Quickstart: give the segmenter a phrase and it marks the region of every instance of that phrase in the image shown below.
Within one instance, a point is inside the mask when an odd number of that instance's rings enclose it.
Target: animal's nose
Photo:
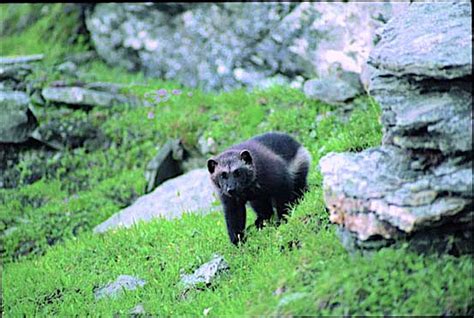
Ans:
[[[236,192],[235,188],[228,188],[227,191],[230,195],[234,195]]]

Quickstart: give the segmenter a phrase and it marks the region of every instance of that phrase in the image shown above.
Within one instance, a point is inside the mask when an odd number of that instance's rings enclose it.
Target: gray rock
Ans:
[[[74,53],[65,57],[65,61],[67,62],[68,61],[73,63],[79,65],[89,62],[98,57],[96,52],[94,51],[88,51],[84,52]]]
[[[139,303],[141,304],[137,304],[135,307],[131,309],[129,313],[132,317],[137,315],[139,316],[145,314],[146,312],[144,308],[143,304]]]
[[[37,126],[37,121],[28,106],[30,101],[28,96],[25,93],[17,91],[0,91],[0,143],[20,143],[26,141],[32,132]]]
[[[215,210],[214,202],[218,201],[218,197],[210,180],[207,169],[197,169],[175,178],[167,181],[162,184],[149,194],[143,196],[130,206],[117,213],[107,220],[94,228],[94,233],[101,233],[119,227],[129,227],[139,221],[148,221],[160,217],[168,219],[179,218],[182,214],[191,212],[204,214]]]
[[[15,64],[11,65],[0,65],[0,80],[2,81],[9,80],[20,81],[24,80],[26,76],[30,74],[32,70],[31,66],[27,64]]]
[[[279,74],[271,77],[268,77],[260,81],[256,81],[254,84],[254,88],[262,89],[266,89],[275,86],[289,85],[290,83],[290,79],[282,75]],[[298,81],[296,80],[291,83],[297,83]]]
[[[359,72],[372,46],[376,29],[394,13],[402,11],[409,4],[373,3],[261,3],[194,4],[190,5],[168,4],[164,5],[134,4],[98,4],[85,20],[93,43],[99,55],[110,64],[121,66],[132,71],[143,70],[149,76],[175,80],[189,87],[202,86],[205,90],[228,89],[244,86],[253,87],[265,83],[267,78],[277,75],[290,81],[299,76],[306,78],[325,76],[334,65],[339,65],[343,70]]]
[[[198,285],[203,284],[207,287],[223,272],[229,270],[229,266],[222,256],[215,254],[212,259],[208,262],[202,265],[191,274],[183,275],[181,277],[181,281],[186,288],[192,288]]]
[[[42,123],[31,135],[31,137],[57,150],[62,150],[66,148],[72,148],[85,147],[89,150],[95,150],[106,143],[106,138],[99,128],[96,127],[86,120],[80,120],[72,118],[61,118],[60,120],[56,118],[53,118]]]
[[[373,229],[365,223],[363,230],[353,231],[358,233],[359,239],[365,240],[374,235],[380,235],[386,238],[392,238],[399,233],[391,231],[390,225],[406,233],[410,233],[428,227],[450,221],[449,217],[468,212],[471,194],[472,174],[468,163],[459,164],[452,160],[448,160],[433,168],[433,174],[427,174],[421,170],[416,170],[410,167],[413,161],[402,149],[391,146],[376,147],[360,153],[328,154],[320,160],[321,172],[325,175],[324,183],[326,204],[331,207],[331,220],[343,222],[348,229],[362,225],[352,221],[351,217],[361,213],[366,214],[368,220],[374,225]],[[339,212],[344,210],[344,216]],[[447,216],[443,221],[442,216]]]
[[[198,140],[198,145],[200,153],[203,155],[215,154],[217,151],[217,145],[215,141],[212,137],[205,138],[203,134]]]
[[[74,63],[70,61],[65,61],[67,62],[62,63],[56,67],[58,71],[65,74],[74,75],[77,71],[77,65]]]
[[[472,26],[471,22],[472,12],[472,5],[468,2],[444,2],[435,4],[427,3],[412,3],[407,14],[396,17],[386,25],[382,33],[382,39],[370,54],[370,63],[382,71],[398,76],[408,75],[433,79],[447,79],[460,78],[472,74]]]
[[[320,160],[321,171],[324,176],[323,188],[325,201],[330,213],[330,220],[334,223],[341,225],[345,231],[350,231],[358,241],[357,245],[363,246],[362,242],[399,240],[438,228],[438,236],[446,240],[453,235],[462,235],[472,227],[472,171],[469,163],[462,164],[449,160],[435,167],[432,174],[411,168],[413,160],[401,149],[391,146],[383,146],[378,148],[373,148],[357,154],[347,153],[339,154],[331,153]]]
[[[369,91],[383,107],[384,144],[392,144],[411,149],[430,149],[448,154],[472,149],[472,49],[470,21],[472,13],[470,3],[443,3],[435,6],[418,4],[411,6],[407,15],[389,22],[376,49],[371,54],[368,63],[373,66]],[[394,55],[399,59],[394,62]]]
[[[161,147],[158,153],[148,164],[145,171],[145,177],[147,181],[147,185],[146,192],[149,192],[168,179],[173,178],[183,173],[181,163],[185,158],[185,151],[179,139],[174,139],[172,140],[168,140],[163,147]]]
[[[91,82],[93,83],[88,83],[84,84],[84,88],[103,92],[107,92],[113,94],[120,94],[121,92],[125,87],[125,85],[115,83],[101,82]]]
[[[11,226],[4,230],[2,234],[1,235],[2,237],[6,237],[12,234],[19,229],[18,228],[17,226]],[[0,188],[3,188],[3,185],[0,184]]]
[[[119,94],[97,90],[74,86],[75,87],[47,87],[42,90],[42,95],[46,101],[56,103],[61,103],[78,106],[76,105],[95,107],[93,106],[104,107],[109,107],[121,104],[129,104],[133,106],[143,105],[144,103],[138,99]]]
[[[27,76],[32,73],[33,67],[28,63],[21,63],[17,64],[0,64],[0,85],[2,90],[30,91],[28,90],[30,83],[26,81]]]
[[[359,79],[359,74],[352,72],[344,72],[338,76],[334,75],[322,78],[309,80],[304,85],[304,93],[309,98],[320,100],[329,104],[338,105],[350,100],[363,93],[363,88]]]
[[[97,289],[94,293],[96,300],[106,297],[116,297],[124,290],[134,290],[139,287],[143,287],[146,283],[144,280],[128,275],[119,275],[117,279],[113,282],[109,284],[104,287]]]
[[[44,54],[37,54],[35,55],[24,56],[10,57],[0,57],[0,65],[6,65],[15,64],[28,63],[40,61],[44,58]]]
[[[296,292],[284,296],[281,298],[277,306],[278,310],[279,309],[291,303],[292,302],[308,297],[308,293],[300,292]]]
[[[388,22],[375,49],[370,56],[370,93],[382,106],[383,146],[356,153],[329,154],[321,159],[319,164],[323,175],[324,196],[332,222],[340,225],[339,234],[345,247],[350,250],[372,250],[385,246],[407,241],[411,247],[421,251],[432,250],[457,254],[474,251],[471,243],[473,223],[472,162],[472,59],[471,28],[464,25],[471,22],[471,6],[467,3],[442,3],[435,6],[429,3],[413,3],[406,14]]]

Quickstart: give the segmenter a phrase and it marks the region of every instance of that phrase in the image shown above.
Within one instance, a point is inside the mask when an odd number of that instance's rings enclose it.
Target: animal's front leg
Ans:
[[[264,221],[268,220],[272,217],[273,213],[272,203],[271,202],[269,198],[260,198],[262,199],[250,201],[250,204],[256,213],[257,214],[257,218],[255,222],[255,226],[259,229],[263,228]]]
[[[224,212],[229,238],[233,244],[237,245],[239,241],[243,241],[245,233],[246,213],[245,202],[232,198],[223,198],[222,202],[224,207]]]

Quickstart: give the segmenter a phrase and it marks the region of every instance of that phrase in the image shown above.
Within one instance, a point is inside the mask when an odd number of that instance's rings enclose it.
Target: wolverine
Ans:
[[[256,136],[239,144],[234,145],[207,161],[207,167],[212,181],[216,188],[223,206],[229,240],[236,245],[243,240],[246,220],[246,203],[249,202],[257,216],[255,226],[260,229],[266,221],[272,217],[275,209],[279,220],[288,214],[290,206],[303,196],[307,189],[307,175],[310,167],[311,157],[308,151],[292,137],[287,134],[278,132],[271,132]]]

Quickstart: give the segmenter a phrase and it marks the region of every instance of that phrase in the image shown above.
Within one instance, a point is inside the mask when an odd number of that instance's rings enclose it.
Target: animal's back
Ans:
[[[286,134],[277,132],[271,132],[256,136],[241,144],[244,147],[250,143],[256,142],[264,146],[279,156],[287,162],[290,162],[295,156],[298,150],[301,146],[297,141],[290,136]]]

